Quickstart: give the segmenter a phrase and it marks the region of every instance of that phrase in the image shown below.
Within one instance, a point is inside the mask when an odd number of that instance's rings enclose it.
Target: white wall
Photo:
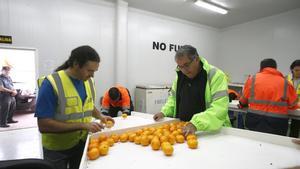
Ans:
[[[123,70],[128,70],[125,73],[128,77],[126,86],[133,92],[136,84],[170,84],[175,76],[174,70],[176,66],[174,59],[175,52],[152,50],[152,42],[156,41],[180,45],[189,44],[193,45],[197,48],[200,55],[205,57],[210,62],[214,63],[217,52],[219,33],[217,29],[173,18],[131,8],[128,8],[128,15],[127,19],[128,29],[128,35],[123,30],[120,36],[128,37],[127,45],[128,57],[127,62],[123,60],[125,66],[118,64],[117,59],[123,58],[121,52],[126,51],[122,46],[122,50],[118,51],[115,40],[120,33],[116,33],[116,24],[119,18],[122,22],[127,18],[121,18],[116,16],[118,8],[114,3],[98,0],[30,0],[0,0],[0,34],[13,36],[13,44],[7,46],[36,48],[38,51],[38,76],[50,74],[54,69],[65,61],[69,56],[71,50],[78,46],[87,44],[95,48],[101,56],[101,62],[99,71],[95,75],[97,91],[97,95],[101,96],[105,90],[122,78],[122,77],[117,78],[121,73],[124,74]],[[120,57],[114,57],[117,53]],[[120,66],[123,66],[120,74]],[[127,10],[122,7],[122,11]]]
[[[218,60],[217,65],[225,71],[229,73],[233,82],[244,82],[247,74],[253,74],[259,70],[260,61],[265,58],[273,58],[277,61],[278,69],[285,74],[289,73],[289,67],[292,62],[297,59],[300,59],[300,9],[264,18],[243,24],[230,27],[223,30],[221,36],[220,50],[218,50]]]
[[[195,46],[198,50],[199,55],[204,57],[213,64],[215,61],[219,36],[218,30],[213,28],[177,19],[139,10],[131,8],[130,7],[128,15],[128,85],[132,92],[136,84],[171,84],[175,77],[175,72],[176,64],[174,59],[175,51],[173,50],[170,52],[168,48],[164,51],[160,50],[153,50],[152,45],[153,41],[169,44],[183,45],[188,44]]]
[[[97,96],[102,95],[103,91],[114,83],[112,75],[114,74],[112,67],[114,66],[114,24],[115,8],[114,4],[95,0],[63,0],[28,0],[24,1],[20,0],[0,0],[0,34],[7,35],[11,35],[13,39],[13,44],[7,46],[36,48],[38,51],[38,76],[50,74],[54,69],[65,61],[69,56],[72,49],[82,45],[89,45],[95,48],[101,57],[101,62],[99,70],[95,75],[95,79],[97,87]]]

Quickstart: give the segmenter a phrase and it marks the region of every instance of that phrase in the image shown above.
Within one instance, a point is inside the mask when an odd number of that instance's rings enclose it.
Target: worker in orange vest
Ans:
[[[238,100],[240,98],[240,94],[234,90],[232,89],[228,89],[229,101],[230,102],[233,100]]]
[[[101,110],[101,111],[104,115],[108,115],[112,117],[117,117],[119,111],[123,112],[121,113],[126,113],[127,115],[131,115],[131,111],[134,109],[130,94],[127,88],[124,87],[120,85],[116,85],[118,86],[112,87],[106,91],[102,99],[100,99],[100,103],[102,107]]]
[[[281,135],[286,136],[288,128],[288,110],[291,109],[293,110],[297,108],[297,96],[294,88],[284,77],[281,72],[278,71],[276,61],[273,59],[263,59],[260,64],[260,71],[256,75],[249,77],[244,86],[243,94],[239,100],[241,107],[249,107],[246,115],[246,119],[245,124],[247,128],[254,131],[258,131],[268,133]]]

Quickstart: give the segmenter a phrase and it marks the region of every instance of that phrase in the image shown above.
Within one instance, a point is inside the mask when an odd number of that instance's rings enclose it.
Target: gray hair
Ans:
[[[197,52],[196,48],[190,45],[183,45],[185,46],[181,46],[177,51],[175,55],[175,60],[182,57],[187,56],[190,60],[194,60],[195,58],[199,56]]]

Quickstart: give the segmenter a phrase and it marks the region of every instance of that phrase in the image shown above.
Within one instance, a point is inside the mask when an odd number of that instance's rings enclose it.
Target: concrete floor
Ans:
[[[37,127],[33,127],[35,128],[30,128],[17,130],[5,131],[0,132],[0,161],[5,160],[21,159],[28,158],[42,158],[42,154],[41,137]]]

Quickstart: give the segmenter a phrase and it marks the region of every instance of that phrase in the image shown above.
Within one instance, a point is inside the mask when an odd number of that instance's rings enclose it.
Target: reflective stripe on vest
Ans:
[[[256,76],[255,74],[252,78],[251,89],[250,93],[249,104],[253,103],[262,104],[270,105],[275,106],[288,106],[287,102],[279,102],[267,100],[259,100],[255,99],[255,90],[254,92],[255,84]],[[287,100],[287,91],[288,83],[286,79],[284,81],[284,90],[282,98],[282,100]]]
[[[96,98],[95,93],[95,91],[93,87],[94,85],[94,84],[91,78],[88,80],[90,86],[91,94],[92,92],[92,97],[94,101],[95,104],[95,98],[96,100],[95,96]]]
[[[215,92],[217,93],[212,94],[212,98],[210,99],[214,100],[218,100],[216,99],[223,97],[228,96],[228,91],[226,90],[222,90],[220,91]],[[217,71],[218,70],[214,67],[212,67],[209,71],[207,77],[208,75],[208,81],[211,87],[211,82],[213,78]],[[207,106],[205,107],[210,107],[210,102],[206,102]]]
[[[227,90],[220,90],[222,91],[218,91],[212,95],[212,100],[215,100],[222,97],[227,96],[228,96],[228,94]]]
[[[57,114],[55,115],[55,119],[57,119],[63,121],[72,120],[76,120],[91,116],[92,116],[92,111],[86,111],[88,112],[80,113],[82,112],[77,112],[70,114]]]
[[[52,76],[56,84],[58,92],[58,103],[60,103],[58,106],[59,113],[58,111],[55,115],[55,119],[62,121],[72,120],[83,119],[81,118],[92,116],[92,111],[82,112],[74,112],[71,114],[66,114],[64,113],[66,108],[67,99],[70,98],[78,99],[75,97],[67,97],[65,96],[65,92],[63,89],[63,87],[61,79],[59,76],[58,72],[55,72]],[[95,96],[95,93],[93,88],[93,84],[91,79],[89,79],[90,89],[94,100]],[[77,105],[74,106],[78,106],[78,102],[77,100]]]
[[[278,114],[275,113],[262,111],[258,110],[254,110],[249,108],[247,112],[250,113],[252,113],[260,115],[272,117],[283,118],[289,118],[289,116],[288,115]]]

